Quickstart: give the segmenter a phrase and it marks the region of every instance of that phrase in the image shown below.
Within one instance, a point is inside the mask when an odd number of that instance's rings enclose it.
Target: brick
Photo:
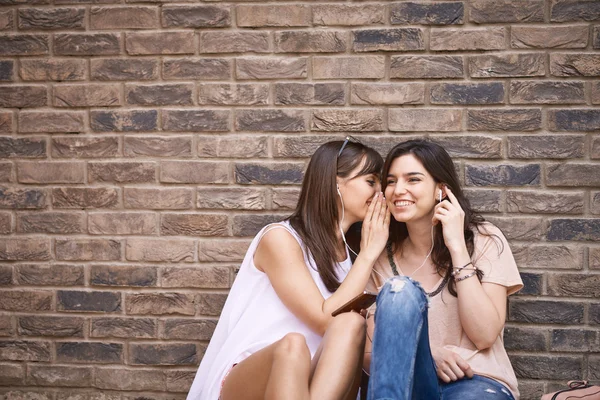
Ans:
[[[551,269],[549,270],[570,269],[574,269],[579,270],[583,268],[583,248],[577,246],[553,244],[554,245],[536,245],[528,244],[526,245],[511,245],[516,262],[522,268]]]
[[[121,297],[120,293],[112,292],[90,291],[79,291],[59,290],[57,293],[57,309],[60,311],[74,311],[97,312],[121,312]]]
[[[91,79],[103,81],[106,80],[126,81],[133,80],[152,80],[158,78],[158,64],[157,60],[149,59],[90,59]]]
[[[120,89],[119,85],[101,84],[91,84],[89,85],[58,85],[54,86],[53,99],[54,106],[59,107],[100,107],[119,106],[122,104],[120,98]]]
[[[0,208],[7,209],[37,209],[46,207],[46,191],[39,189],[30,189],[10,187],[0,187]]]
[[[165,372],[162,370],[142,370],[138,369],[132,370],[126,370],[121,368],[113,369],[102,368],[96,370],[96,378],[95,387],[100,389],[115,390],[120,390],[163,391],[165,388]]]
[[[77,111],[62,111],[58,112],[44,111],[21,111],[18,116],[19,132],[22,133],[77,133],[85,131],[84,118],[84,113]]]
[[[301,136],[293,135],[295,136],[283,136],[274,138],[273,149],[273,153],[274,157],[299,158],[304,158],[312,156],[319,146],[328,141],[340,139],[338,137],[321,135]]]
[[[596,345],[596,332],[591,330],[575,329],[553,329],[551,333],[551,337],[550,350],[555,351],[584,352],[591,352],[598,351],[598,345]]]
[[[210,32],[200,32],[200,53],[264,53],[269,52],[269,36],[268,32],[228,32],[210,31]]]
[[[517,26],[511,27],[511,37],[510,42],[512,48],[586,48],[588,41],[588,27],[583,25],[576,25],[566,26],[554,25],[545,27],[535,26]]]
[[[125,253],[126,259],[130,261],[170,262],[193,262],[195,255],[195,242],[187,239],[175,239],[171,240],[161,239],[128,239],[126,244]]]
[[[554,296],[577,297],[585,297],[598,298],[600,295],[600,284],[599,280],[600,275],[578,274],[548,274],[548,294]]]
[[[265,226],[269,224],[279,222],[287,217],[283,215],[261,215],[252,214],[248,215],[235,215],[233,218],[233,236],[254,236]]]
[[[509,219],[506,219],[498,217],[488,217],[489,221],[497,225],[503,232],[508,240],[540,240],[546,233],[546,227],[543,220],[541,218],[531,217],[513,217]]]
[[[54,208],[73,208],[77,209],[92,208],[114,208],[118,206],[119,202],[119,189],[113,188],[83,188],[61,187],[52,189],[52,204]]]
[[[356,26],[372,25],[377,24],[377,25],[384,24],[384,8],[379,5],[371,4],[316,4],[312,6],[313,24],[318,26],[323,25]]]
[[[363,83],[354,83],[351,87],[351,104],[378,104],[386,105],[409,104],[423,104],[425,95],[425,86],[421,83],[397,83],[385,84]]]
[[[599,324],[600,324],[600,304],[596,303],[597,304],[590,304],[589,315],[590,323]]]
[[[176,32],[160,31],[162,32],[126,33],[125,48],[129,55],[176,54],[194,54],[194,32]]]
[[[600,110],[588,109],[567,109],[563,110],[548,110],[549,129],[553,131],[597,131],[600,127]]]
[[[559,379],[563,380],[570,379],[569,376],[580,376],[582,371],[583,361],[581,357],[563,356],[528,355],[515,355],[511,357],[511,362],[518,378],[535,379]]]
[[[19,20],[19,30],[62,30],[64,29],[76,30],[85,28],[85,8],[25,8],[18,10]]]
[[[52,366],[42,365],[38,366],[32,365],[28,371],[27,381],[29,385],[40,386],[65,387],[89,387],[92,383],[92,368],[83,368],[60,366]]]
[[[132,364],[137,365],[195,365],[198,361],[196,345],[189,343],[184,344],[134,344],[130,345],[130,360]]]
[[[160,176],[160,182],[169,183],[227,183],[229,180],[229,164],[225,162],[182,161],[166,161],[161,163]]]
[[[8,182],[12,181],[12,176],[13,164],[9,162],[0,162],[0,182]],[[0,187],[0,208],[3,208],[2,205],[6,200],[5,198],[6,192],[5,188]]]
[[[31,59],[21,59],[19,65],[19,75],[23,81],[72,81],[83,80],[86,75],[86,61],[82,59],[63,59],[59,58],[37,59]]]
[[[592,82],[592,96],[591,94],[593,104],[600,104],[600,82]]]
[[[411,24],[434,25],[446,25],[463,24],[464,20],[464,4],[461,2],[433,2],[429,3],[409,2],[397,3],[392,4],[390,18],[392,24]]]
[[[313,57],[313,79],[376,79],[383,78],[385,74],[385,58],[382,56],[347,56],[343,57]]]
[[[47,105],[48,99],[46,87],[37,85],[21,85],[17,86],[13,85],[0,85],[0,107],[9,108],[21,108],[42,107]]]
[[[238,79],[284,79],[307,78],[307,66],[308,58],[285,57],[269,58],[242,58],[236,59],[236,69],[235,74]]]
[[[432,29],[430,35],[430,50],[435,51],[464,51],[487,50],[501,50],[505,48],[505,42],[506,32],[505,28],[497,27],[493,27],[484,29],[478,28],[472,29],[466,28],[454,29],[446,28]]]
[[[143,287],[149,287],[156,286],[157,280],[157,268],[149,266],[141,266],[121,265],[117,266],[105,265],[92,265],[90,272],[90,284],[97,286],[120,286]]]
[[[107,239],[82,239],[72,240],[56,240],[55,245],[56,259],[61,260],[73,261],[77,260],[88,261],[104,261],[119,260],[121,257],[121,245],[119,241]]]
[[[120,53],[119,35],[110,33],[90,33],[70,34],[56,34],[54,37],[54,53],[57,55],[85,56],[106,55],[115,55]]]
[[[591,379],[597,380],[600,375],[599,371],[600,361],[600,357],[590,356],[588,359],[588,372],[587,370],[588,375],[587,376]]]
[[[54,137],[52,140],[52,156],[58,158],[87,158],[114,157],[118,155],[119,142],[118,137],[103,137],[99,138],[91,137],[62,137],[58,138]]]
[[[544,22],[544,0],[529,0],[525,1],[521,0],[474,0],[469,2],[470,10],[469,21],[479,24],[500,23]]]
[[[8,159],[9,158],[41,158],[46,157],[46,140],[42,138],[22,138],[0,137],[0,158]]]
[[[95,30],[116,29],[147,29],[158,28],[158,7],[150,7],[137,6],[133,7],[91,7],[89,16],[91,29]]]
[[[352,51],[357,52],[386,51],[412,51],[425,49],[423,30],[419,28],[395,28],[393,29],[366,29],[353,31],[352,46]]]
[[[45,55],[49,54],[49,35],[31,34],[5,34],[0,37],[0,56],[22,56]]]
[[[20,316],[18,319],[18,323],[17,327],[19,335],[30,336],[43,336],[66,337],[83,337],[84,323],[84,318],[76,317],[59,317],[35,315],[37,316]]]
[[[552,301],[526,299],[528,300],[514,300],[509,301],[509,321],[545,324],[557,324],[561,325],[576,324],[581,324],[583,321],[583,304],[579,303]]]
[[[89,182],[133,183],[147,183],[156,181],[156,164],[152,162],[90,162],[88,165],[88,170]]]
[[[550,221],[550,225],[547,238],[551,241],[560,241],[564,240],[581,241],[596,241],[600,240],[600,220],[596,219],[555,219]]]
[[[42,311],[50,311],[52,308],[52,292],[48,291],[27,291],[21,290],[17,291],[7,290],[2,290],[2,295],[0,299],[0,310],[7,311],[29,312]]]
[[[453,157],[464,158],[476,158],[497,159],[502,157],[502,139],[500,138],[477,136],[431,136],[430,139],[435,142],[443,146],[446,151]]]
[[[585,103],[584,86],[584,82],[546,81],[511,81],[510,86],[509,96],[511,104],[576,104]]]
[[[583,213],[584,207],[583,193],[555,192],[508,191],[506,199],[507,205],[509,212],[553,214],[551,213],[572,214],[579,214]]]
[[[13,131],[13,113],[9,111],[7,112],[0,112],[0,132],[4,132],[9,133]]]
[[[314,110],[312,114],[311,130],[316,131],[341,131],[348,132],[381,131],[384,129],[383,116],[383,111],[379,109],[356,109],[352,110],[346,109],[328,109],[326,110]]]
[[[447,132],[460,131],[462,128],[462,111],[458,109],[423,109],[391,108],[389,111],[389,130],[397,132],[408,132],[412,131],[423,132]]]
[[[58,342],[56,345],[57,362],[102,364],[111,363],[121,363],[123,356],[123,345],[119,343],[80,342]]]
[[[590,152],[590,158],[595,159],[600,159],[600,139],[596,138],[593,138],[592,141]]]
[[[304,131],[306,127],[304,111],[300,110],[286,109],[262,109],[256,110],[246,109],[236,110],[235,121],[235,129],[239,131],[255,131],[278,132],[291,132]]]
[[[547,136],[512,136],[508,137],[508,154],[510,158],[580,158],[584,156],[585,136]]]
[[[85,179],[84,172],[85,165],[81,162],[40,161],[23,161],[17,163],[17,176],[20,183],[83,183]]]
[[[9,286],[13,285],[13,270],[12,266],[9,265],[5,265],[0,267],[0,285],[3,286]],[[10,217],[9,213],[7,215]]]
[[[158,126],[158,114],[157,110],[130,110],[108,111],[90,111],[90,126],[93,131],[100,132],[127,132],[150,131],[157,130]]]
[[[302,182],[304,166],[304,163],[266,163],[262,164],[256,163],[235,163],[235,179],[237,184],[299,184]]]
[[[194,315],[195,313],[193,296],[179,293],[146,293],[144,294],[127,294],[126,300],[127,314],[169,315]]]
[[[314,84],[306,83],[278,83],[274,85],[275,95],[275,104],[288,105],[343,105],[345,102],[345,91],[344,84],[338,83],[318,83]]]
[[[225,136],[220,138],[210,137],[198,137],[197,144],[198,156],[203,157],[219,157],[242,158],[255,158],[259,157],[263,158],[268,156],[268,136],[262,136],[242,137],[238,136]]]
[[[309,6],[305,5],[300,5],[286,4],[284,5],[239,5],[236,7],[237,23],[237,27],[249,27],[253,28],[272,27],[304,27],[310,25],[311,15],[311,10]]]
[[[152,213],[133,213],[116,212],[112,213],[96,213],[88,215],[88,229],[90,234],[105,235],[154,235],[158,233],[157,224],[157,216]]]
[[[521,276],[524,286],[517,294],[519,296],[523,296],[532,295],[539,296],[543,294],[544,278],[543,274],[533,273],[528,273],[522,272]]]
[[[152,319],[142,318],[92,318],[91,323],[91,336],[97,338],[111,337],[128,339],[131,338],[156,338],[157,325],[156,321]]]
[[[226,294],[218,293],[205,293],[197,296],[198,309],[198,313],[201,315],[219,317],[221,313],[225,303],[227,296]]]
[[[164,339],[173,339],[192,340],[196,341],[201,340],[210,340],[216,327],[216,321],[207,319],[167,319],[164,323]]]
[[[274,41],[276,52],[301,53],[306,53],[325,52],[329,53],[336,52],[342,52],[346,51],[347,36],[345,32],[339,31],[309,31],[304,30],[300,31],[287,31],[275,32]]]
[[[50,342],[38,341],[8,340],[0,341],[0,360],[13,361],[36,361],[49,362],[51,357],[50,352],[51,346]]]
[[[470,186],[487,186],[491,185],[508,186],[516,186],[539,185],[540,181],[540,165],[536,164],[514,165],[503,164],[497,165],[482,165],[466,165],[465,170],[466,184]]]
[[[124,205],[126,208],[147,209],[188,209],[193,207],[193,194],[192,189],[186,188],[163,188],[159,189],[147,188],[124,188]]]
[[[599,165],[594,164],[551,164],[546,167],[546,184],[549,186],[591,186],[591,187],[600,185],[600,174],[598,174]]]
[[[590,210],[592,214],[600,214],[600,192],[592,192],[591,195]]]
[[[468,120],[467,121],[468,130],[485,131],[534,131],[541,128],[542,120],[542,114],[541,109],[534,109],[528,108],[526,109],[470,109],[467,113]]]
[[[518,53],[520,54],[496,55],[489,55],[473,56],[469,57],[469,72],[471,77],[478,78],[509,77],[524,77],[545,76],[545,55],[536,53]]]
[[[600,5],[596,2],[592,0],[556,0],[552,2],[551,9],[551,21],[556,22],[585,21],[600,21]]]
[[[229,130],[229,111],[223,110],[162,110],[163,130],[179,132],[220,132]]]
[[[272,210],[291,210],[295,209],[296,205],[299,195],[299,190],[291,189],[273,189],[272,194]]]
[[[265,190],[253,188],[217,188],[206,187],[197,189],[197,207],[201,209],[222,209],[261,210],[266,209],[266,195]]]
[[[188,213],[184,214],[162,214],[161,219],[161,235],[189,236],[227,236],[229,232],[228,226],[229,222],[227,215],[221,214],[193,214]]]
[[[123,152],[125,157],[143,157],[147,156],[158,157],[191,157],[192,153],[192,137],[149,137],[125,137]]]
[[[198,248],[198,257],[200,262],[241,262],[250,244],[250,240],[230,239],[223,239],[219,238],[218,240],[200,240]]]
[[[4,60],[0,61],[0,81],[13,81],[14,79],[15,64],[14,61],[10,60]]]
[[[229,79],[232,75],[232,61],[227,59],[209,58],[205,58],[195,59],[190,57],[183,59],[173,59],[163,60],[163,78],[167,80],[172,79],[191,79],[212,80]]]
[[[15,19],[14,14],[12,10],[7,10],[3,12],[0,12],[0,31],[6,30],[10,30],[14,29],[15,25]]]
[[[125,95],[126,103],[132,105],[152,106],[177,105],[193,105],[192,97],[193,85],[189,84],[148,85],[129,84],[125,86]]]
[[[12,325],[12,319],[10,315],[0,315],[0,336],[4,337],[7,336],[11,336],[13,335],[15,330]]]
[[[268,104],[269,96],[269,88],[267,84],[198,84],[198,103],[212,105],[264,105]]]
[[[229,27],[231,24],[230,6],[209,5],[189,6],[173,6],[167,5],[162,7],[161,11],[163,27],[170,28],[208,28]]]
[[[504,331],[504,342],[505,348],[509,351],[521,351],[542,352],[547,351],[546,340],[546,336],[544,332],[538,329],[511,327],[506,327]]]
[[[0,364],[0,376],[2,377],[0,381],[2,385],[11,386],[24,386],[25,369],[25,365],[13,364]]]
[[[593,36],[593,48],[596,49],[600,49],[600,28],[599,26],[595,26],[597,27],[594,27]]]
[[[46,212],[42,213],[36,212],[30,213],[21,213],[17,214],[16,231],[19,233],[35,233],[58,234],[76,234],[85,232],[85,216],[83,213],[65,212]]]
[[[15,269],[15,276],[16,282],[21,285],[48,286],[75,286],[84,284],[84,269],[82,265],[40,264],[31,264],[27,265],[18,265]]]
[[[226,289],[230,287],[229,282],[229,268],[219,267],[195,267],[191,268],[167,267],[162,270],[161,278],[162,287],[175,288],[211,288],[209,289],[221,288]]]
[[[10,213],[6,213],[2,212],[4,213],[0,213],[0,234],[5,235],[11,233],[12,229],[12,217]]]
[[[554,76],[600,76],[600,55],[591,53],[554,53],[550,55],[550,73]]]
[[[504,97],[504,85],[500,82],[493,82],[489,83],[435,83],[430,86],[430,100],[432,104],[499,104],[503,103]]]

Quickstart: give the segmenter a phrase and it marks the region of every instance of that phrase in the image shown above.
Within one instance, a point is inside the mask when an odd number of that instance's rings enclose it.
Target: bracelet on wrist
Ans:
[[[461,272],[468,266],[470,265],[473,266],[473,269],[476,269],[473,265],[471,261],[460,267],[453,267],[454,271],[450,274],[453,276],[454,276],[458,275]]]
[[[472,277],[476,275],[477,270],[476,270],[472,272],[471,273],[458,278],[455,278],[455,282],[459,282],[467,279]]]

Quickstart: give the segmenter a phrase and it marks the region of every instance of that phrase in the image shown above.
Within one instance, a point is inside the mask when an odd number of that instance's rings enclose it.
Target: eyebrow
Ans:
[[[412,176],[419,175],[424,176],[426,175],[420,172],[408,172],[410,173],[406,173],[402,175],[408,176]],[[391,176],[395,176],[394,174],[390,174],[388,173],[387,177]]]

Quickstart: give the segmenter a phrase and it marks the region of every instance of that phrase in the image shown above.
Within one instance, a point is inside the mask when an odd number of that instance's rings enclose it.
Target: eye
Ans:
[[[396,182],[392,179],[387,179],[386,181],[386,185],[391,185],[395,183]]]
[[[367,182],[370,186],[375,186],[376,182],[376,181],[372,179],[368,179]]]
[[[408,182],[420,182],[421,180],[420,178],[412,177],[408,179]]]

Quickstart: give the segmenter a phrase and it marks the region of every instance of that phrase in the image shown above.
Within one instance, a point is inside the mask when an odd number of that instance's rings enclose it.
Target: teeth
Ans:
[[[413,202],[407,201],[398,201],[394,203],[397,206],[408,206],[413,204]]]

